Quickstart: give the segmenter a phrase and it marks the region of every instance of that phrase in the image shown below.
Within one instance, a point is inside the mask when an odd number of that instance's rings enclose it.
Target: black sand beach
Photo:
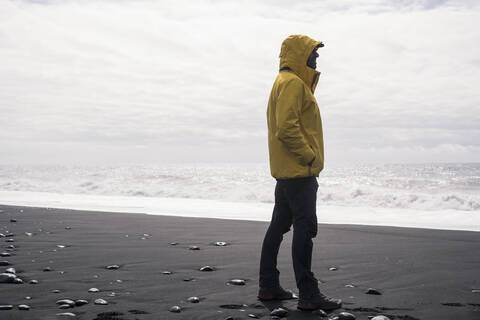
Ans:
[[[0,305],[13,305],[13,310],[0,310],[0,320],[19,319],[203,319],[249,319],[253,315],[263,319],[270,319],[270,311],[280,306],[288,310],[287,319],[322,319],[317,315],[296,310],[296,300],[263,303],[257,300],[258,280],[258,265],[261,245],[268,222],[191,218],[118,213],[92,212],[58,209],[0,206],[0,237],[2,257],[0,261],[8,261],[9,265],[0,265],[0,273],[13,266],[24,284],[0,283]],[[320,282],[320,290],[329,296],[344,300],[343,308],[328,314],[331,319],[343,311],[353,313],[358,320],[381,314],[393,319],[469,319],[480,319],[480,232],[474,232],[371,226],[319,224],[318,236],[314,240],[313,269]],[[279,266],[283,288],[296,290],[290,255],[292,231],[285,236],[279,256]],[[55,302],[61,299],[86,299],[89,304],[61,310]],[[245,279],[245,285],[228,285],[230,279]],[[365,294],[368,288],[376,288],[382,295]],[[176,305],[181,307],[181,313],[169,313],[169,308]],[[107,305],[94,305],[94,299],[106,299]],[[60,317],[55,314],[73,312],[77,317]],[[201,301],[193,304],[186,299],[196,295]],[[20,304],[29,305],[30,311],[18,310]],[[213,271],[198,271],[206,265],[213,267]],[[228,242],[226,246],[215,246],[216,241]],[[87,292],[92,287],[98,288],[99,292]],[[192,245],[198,246],[201,250],[189,250]],[[106,269],[112,265],[119,265],[118,269]],[[30,284],[30,280],[38,280],[38,284]],[[49,266],[52,271],[43,271]]]

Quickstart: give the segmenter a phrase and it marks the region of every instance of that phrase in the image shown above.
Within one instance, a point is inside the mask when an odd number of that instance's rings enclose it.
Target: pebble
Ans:
[[[33,233],[27,232],[25,232],[25,236],[26,235],[30,237],[33,236]]]
[[[472,293],[480,293],[480,289],[472,289]]]
[[[331,267],[330,266],[329,271],[336,271],[339,269],[336,267]]]
[[[66,226],[65,229],[67,230],[71,230],[71,227],[70,226]]]
[[[233,320],[235,319],[231,316],[228,316],[228,317],[223,320]]]
[[[371,320],[390,320],[390,318],[386,316],[382,315],[377,315],[379,316],[376,316],[370,319]]]
[[[312,314],[320,317],[326,317],[328,316],[326,312],[320,309],[318,309],[314,311],[313,310]]]
[[[258,319],[258,316],[254,314],[248,314],[248,317]]]
[[[0,233],[0,238],[2,238],[6,236],[2,233]]]
[[[69,299],[62,299],[55,302],[57,303],[55,304],[60,305],[67,305],[71,307],[72,307],[76,304],[75,303],[73,300]]]
[[[345,286],[345,287],[352,288],[356,287],[352,284],[348,284],[346,285]]]
[[[177,242],[170,242],[170,245],[176,245],[179,243]]]
[[[214,268],[210,266],[204,266],[202,267],[198,270],[202,271],[211,272],[209,271],[214,271]]]
[[[46,267],[42,270],[45,272],[53,271],[52,270],[52,268],[50,267]]]
[[[116,295],[116,293],[114,292],[112,292],[108,294],[108,296],[113,297],[117,296]]]
[[[71,312],[67,312],[63,313],[57,313],[56,316],[61,317],[76,317],[76,314],[75,314]]]
[[[197,246],[191,246],[190,245],[189,250],[199,250],[201,249]]]
[[[381,291],[380,293],[377,289],[371,288],[370,288],[364,293],[374,295],[381,295]]]
[[[113,265],[106,266],[106,269],[113,270],[119,269],[120,267],[121,266],[115,264]]]
[[[184,278],[183,281],[187,282],[192,281],[195,279],[193,278]]]
[[[7,252],[2,252],[1,254],[0,252],[0,256],[4,257],[8,257],[12,255],[11,254]]]
[[[58,307],[61,309],[66,309],[73,308],[73,306],[68,304],[63,304]]]
[[[164,274],[169,275],[173,273],[170,271],[163,271],[162,274]]]
[[[179,306],[173,306],[168,310],[171,312],[176,313],[180,313],[181,311],[181,307]]]
[[[15,246],[13,245],[9,245],[8,244],[7,249],[15,249]]]
[[[342,312],[340,313],[331,320],[354,320],[356,319],[355,315],[352,314],[347,312]]]
[[[53,293],[60,293],[60,290],[56,289],[51,291]]]
[[[14,274],[8,273],[1,273],[0,276],[0,283],[13,283],[16,276]]]
[[[228,281],[229,284],[238,285],[244,285],[246,284],[245,280],[241,279],[232,279]]]
[[[10,218],[10,222],[14,223],[18,221],[17,220],[12,218],[11,220]]]
[[[115,280],[117,283],[123,283],[123,281],[119,279]]]
[[[188,302],[193,303],[199,303],[200,301],[200,299],[198,297],[194,296],[190,297],[187,299]]]
[[[217,246],[227,246],[227,242],[224,242],[221,241],[213,243]]]
[[[288,311],[284,309],[279,307],[271,311],[270,316],[282,317],[286,317],[286,316],[288,313]]]
[[[16,275],[16,271],[15,268],[9,267],[11,268],[7,268],[5,271],[5,273],[8,273]]]
[[[101,299],[96,299],[94,302],[95,304],[100,305],[106,305],[109,303],[105,300],[100,298]]]
[[[20,304],[22,305],[18,305],[17,308],[20,310],[29,310],[30,308],[31,307],[25,304]]]
[[[22,279],[17,277],[14,279],[14,283],[17,284],[23,284],[24,283]]]
[[[38,280],[30,280],[29,283],[32,284],[38,284]]]
[[[0,310],[9,310],[13,309],[13,305],[0,305]]]
[[[6,266],[10,265],[9,261],[3,260],[4,261],[0,261],[0,266]]]
[[[10,238],[5,241],[7,242],[15,242],[15,240],[11,238]]]
[[[87,291],[93,293],[101,291],[97,288],[91,288]]]
[[[64,248],[67,246],[63,245],[57,245],[58,248]]]
[[[79,299],[75,301],[75,306],[81,306],[85,305],[89,303],[87,300],[81,299]]]
[[[25,298],[26,300],[30,300],[33,299],[29,296],[26,296]]]

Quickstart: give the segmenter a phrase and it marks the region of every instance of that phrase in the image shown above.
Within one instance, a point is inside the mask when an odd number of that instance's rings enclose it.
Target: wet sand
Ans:
[[[0,305],[13,305],[13,310],[0,310],[0,319],[70,319],[55,314],[69,312],[76,314],[75,319],[215,319],[250,319],[249,314],[262,319],[270,319],[270,311],[280,306],[288,310],[287,319],[320,319],[317,315],[296,310],[296,300],[276,302],[262,302],[257,300],[258,280],[258,267],[261,245],[268,223],[236,220],[208,219],[121,213],[92,212],[58,209],[0,206],[0,233],[1,251],[12,255],[0,257],[0,261],[8,261],[10,266],[0,266],[0,272],[12,266],[24,284],[0,283]],[[314,239],[313,270],[320,282],[321,292],[344,301],[343,308],[329,313],[330,319],[343,311],[350,312],[360,319],[382,314],[394,319],[480,319],[480,232],[458,231],[372,226],[319,224],[318,236]],[[290,255],[292,231],[284,237],[278,260],[282,286],[297,292]],[[61,310],[55,302],[61,299],[87,299],[89,304]],[[227,284],[230,279],[245,279],[247,284],[240,286]],[[381,295],[364,294],[369,287],[381,291]],[[94,300],[100,298],[107,300],[108,305],[95,305]],[[182,307],[180,313],[169,312],[169,308],[175,305]],[[199,296],[199,304],[186,301],[190,296]],[[203,272],[198,269],[207,265],[213,267],[215,271]],[[29,311],[18,310],[20,304],[31,306]],[[226,246],[215,246],[216,241],[228,242]],[[87,291],[94,286],[100,292],[92,293]],[[108,270],[109,265],[119,265],[118,269]],[[192,245],[198,246],[201,250],[189,250]],[[30,284],[29,280],[38,280],[38,284]],[[49,266],[52,271],[42,271]]]

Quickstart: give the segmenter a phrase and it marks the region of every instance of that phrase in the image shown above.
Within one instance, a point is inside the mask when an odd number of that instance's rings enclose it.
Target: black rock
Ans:
[[[81,306],[85,305],[89,303],[87,300],[81,299],[77,299],[79,300],[75,300],[75,306]]]
[[[246,281],[242,279],[232,279],[227,282],[228,284],[237,285],[245,285],[246,283]]]
[[[71,312],[67,312],[63,313],[57,313],[56,316],[62,318],[75,318],[76,316],[76,314]]]
[[[0,276],[0,283],[14,283],[14,279],[16,278],[15,274],[7,273],[1,273]]]
[[[31,307],[25,304],[20,304],[22,305],[18,305],[17,308],[20,310],[29,310],[30,308]]]
[[[9,310],[13,309],[13,305],[0,305],[0,310]]]
[[[280,317],[286,317],[286,316],[288,313],[288,311],[280,307],[271,311],[270,315],[282,318]]]
[[[208,272],[216,270],[212,267],[210,266],[204,266],[202,267],[198,270]]]
[[[11,221],[10,222],[14,223],[18,221],[17,220],[13,218],[9,220]]]
[[[369,288],[365,293],[367,294],[376,295],[382,295],[380,294],[382,293],[377,290],[373,288]]]
[[[187,282],[192,281],[195,279],[193,278],[184,278],[183,281]]]
[[[11,264],[7,261],[5,260],[4,260],[2,261],[0,261],[0,266],[7,266]]]
[[[50,292],[54,293],[60,293],[60,290],[56,289],[55,289]]]
[[[189,250],[199,250],[201,249],[197,246],[191,246],[190,245]]]
[[[38,284],[38,280],[33,280],[35,279],[31,280],[28,282],[31,284]]]
[[[188,302],[193,303],[199,303],[200,301],[200,299],[198,297],[194,296],[190,297],[187,299]]]
[[[50,267],[46,267],[42,270],[45,272],[53,271],[52,270],[52,268]]]
[[[340,313],[331,320],[354,320],[356,319],[355,315],[352,314],[347,312],[342,312]]]
[[[16,272],[15,268],[11,267],[9,269],[8,267],[5,271],[5,273],[8,273],[16,275]]]
[[[320,317],[328,317],[327,313],[324,311],[320,309],[318,309],[314,311],[313,310],[312,314]]]
[[[94,304],[101,305],[106,305],[109,303],[105,300],[100,298],[98,300],[97,298],[94,302]]]
[[[17,248],[13,245],[9,245],[5,248],[10,249],[14,249]]]
[[[17,284],[23,284],[24,283],[22,279],[17,277],[14,279],[14,283]]]
[[[106,266],[106,269],[113,270],[119,269],[120,267],[121,266],[115,264],[113,265]]]
[[[73,300],[69,299],[63,299],[56,301],[56,304],[59,305],[67,305],[71,307],[75,306],[75,302]]]
[[[180,313],[181,311],[181,307],[179,306],[173,306],[168,310],[171,312],[176,313]]]

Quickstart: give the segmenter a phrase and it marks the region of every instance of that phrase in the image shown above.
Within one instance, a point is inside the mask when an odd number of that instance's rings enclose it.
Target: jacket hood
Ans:
[[[323,46],[322,42],[314,40],[307,36],[303,35],[291,35],[282,42],[280,57],[280,69],[287,67],[291,69],[297,76],[301,78],[312,91],[312,94],[315,90],[320,72],[307,66],[307,60],[311,53],[316,47]]]

